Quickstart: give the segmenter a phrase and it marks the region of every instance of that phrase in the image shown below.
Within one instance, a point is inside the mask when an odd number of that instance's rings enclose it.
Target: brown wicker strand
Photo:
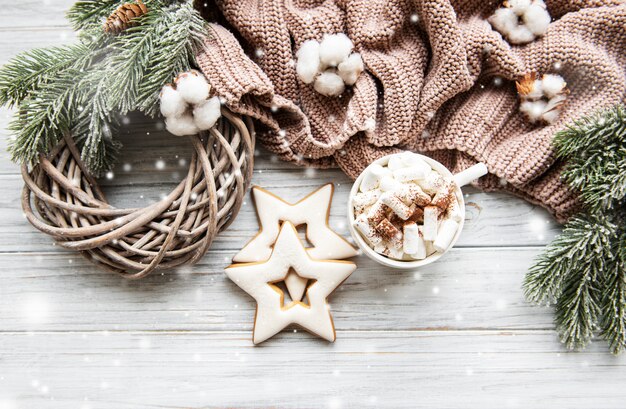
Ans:
[[[208,132],[188,138],[194,149],[186,177],[163,200],[143,208],[116,208],[108,203],[96,180],[89,174],[80,158],[80,153],[70,135],[65,135],[62,141],[46,156],[42,155],[38,163],[31,169],[26,165],[21,166],[25,184],[22,196],[22,204],[27,220],[39,230],[52,236],[62,247],[79,251],[91,261],[128,279],[139,279],[155,271],[197,262],[206,252],[217,234],[228,227],[240,209],[252,176],[254,152],[254,128],[250,118],[241,118],[224,108],[219,123]]]

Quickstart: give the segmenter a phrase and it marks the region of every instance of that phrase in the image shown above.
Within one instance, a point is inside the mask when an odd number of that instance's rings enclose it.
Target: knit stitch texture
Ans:
[[[559,177],[562,164],[556,162],[551,142],[554,133],[575,119],[626,100],[626,3],[616,0],[563,0],[545,1],[553,20],[544,36],[525,46],[510,46],[485,20],[500,4],[494,1],[470,0],[216,0],[221,16],[232,31],[214,24],[204,49],[198,57],[200,67],[216,91],[234,111],[253,116],[261,124],[258,135],[261,142],[281,158],[303,165],[321,167],[338,166],[353,179],[374,159],[401,149],[408,149],[429,155],[456,172],[480,161],[487,164],[490,174],[476,183],[486,190],[504,189],[545,207],[561,221],[577,210],[577,197]],[[337,98],[322,96],[297,78],[294,61],[297,50],[304,41],[339,32],[347,33],[364,59],[366,70],[353,87]],[[514,81],[530,71],[557,73],[565,78],[571,92],[557,121],[547,126],[530,124],[520,113]]]

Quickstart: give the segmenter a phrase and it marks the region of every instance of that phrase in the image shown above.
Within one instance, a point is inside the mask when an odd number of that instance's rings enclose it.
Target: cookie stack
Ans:
[[[326,299],[357,267],[354,263],[341,260],[357,255],[355,248],[329,227],[328,221],[334,186],[328,183],[296,203],[292,204],[259,187],[253,187],[252,192],[260,225],[259,233],[233,258],[233,264],[226,269],[227,276],[257,301],[257,308],[253,333],[253,342],[257,344],[271,337],[289,325],[295,324],[329,341],[334,341],[336,336]],[[306,225],[306,239],[313,247],[305,247],[295,227]],[[286,295],[291,299],[286,302]]]

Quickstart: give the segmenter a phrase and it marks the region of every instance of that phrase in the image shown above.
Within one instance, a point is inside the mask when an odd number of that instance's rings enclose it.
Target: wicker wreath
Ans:
[[[39,230],[52,236],[62,247],[79,251],[91,261],[128,279],[139,279],[158,269],[166,269],[197,262],[207,251],[216,235],[233,221],[241,206],[252,175],[254,152],[254,127],[250,118],[237,116],[223,107],[222,116],[216,125],[207,132],[189,138],[194,148],[187,175],[169,195],[162,200],[144,208],[121,209],[112,206],[108,203],[97,182],[88,172],[80,158],[80,153],[69,134],[47,156],[41,155],[38,163],[31,169],[26,165],[21,166],[25,185],[22,196],[22,205],[29,222]]]

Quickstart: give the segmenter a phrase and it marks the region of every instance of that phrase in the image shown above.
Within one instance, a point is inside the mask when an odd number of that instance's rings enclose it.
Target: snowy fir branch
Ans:
[[[611,352],[617,354],[626,349],[626,109],[622,106],[617,106],[612,109],[582,119],[555,135],[554,141],[559,157],[567,161],[563,177],[571,187],[580,191],[580,196],[585,208],[584,213],[573,218],[566,224],[563,231],[545,250],[538,258],[525,278],[524,287],[525,296],[533,303],[555,305],[555,322],[561,339],[570,350],[582,348],[589,344],[597,331],[608,342]]]
[[[133,24],[118,35],[105,32],[102,26],[107,17],[125,1],[114,0],[84,0],[76,3],[67,15],[75,29],[79,30],[78,43],[69,46],[32,50],[16,57],[0,69],[0,104],[16,108],[16,114],[9,128],[15,136],[9,147],[13,161],[35,163],[39,154],[48,152],[62,137],[63,133],[70,133],[82,150],[82,160],[96,176],[110,168],[120,147],[114,137],[118,124],[118,117],[131,111],[140,111],[151,116],[158,114],[158,96],[161,88],[178,74],[195,66],[195,51],[201,46],[206,34],[206,22],[194,8],[191,1],[161,0],[146,0],[147,13],[133,20]]]

